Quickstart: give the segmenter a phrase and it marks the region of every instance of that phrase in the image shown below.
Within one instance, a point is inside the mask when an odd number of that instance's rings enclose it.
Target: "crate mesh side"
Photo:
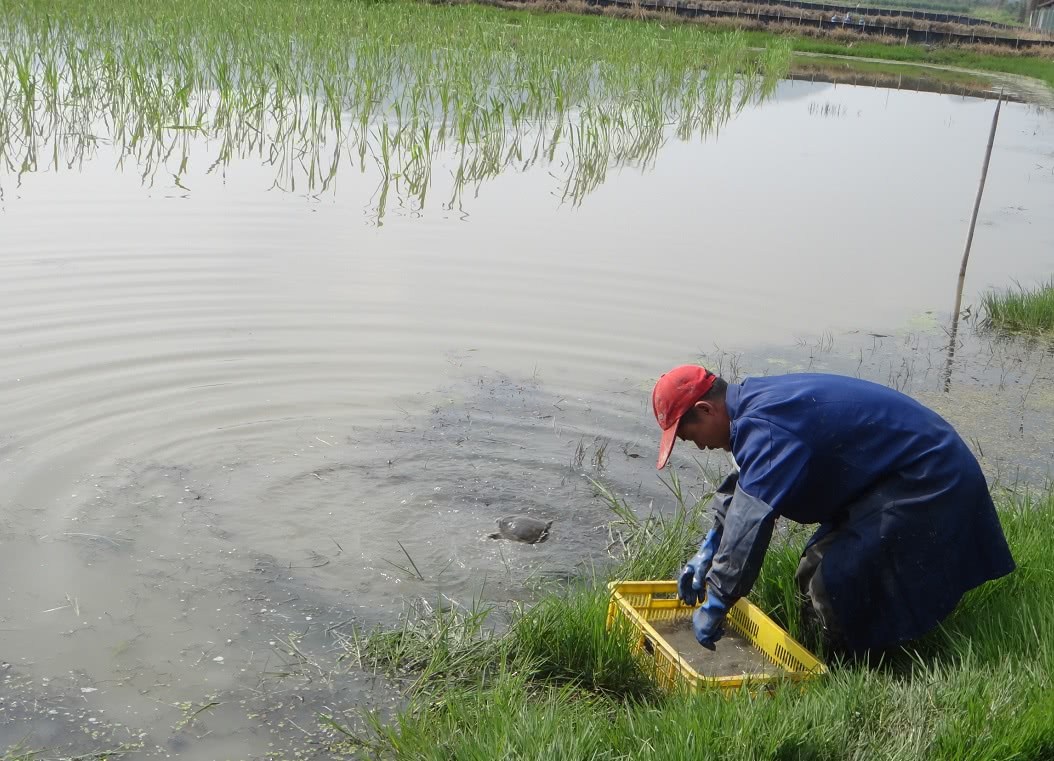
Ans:
[[[733,607],[729,612],[727,619],[732,628],[749,640],[754,646],[755,650],[773,664],[779,667],[785,667],[785,663],[772,653],[758,645],[758,637],[760,630],[759,624],[751,618],[738,607]]]
[[[666,653],[635,622],[628,611],[615,603],[613,598],[611,612],[614,617],[629,623],[639,631],[633,646],[635,650],[645,656],[658,683],[667,688],[675,688],[681,685],[696,689],[709,685],[728,691],[736,689],[745,681],[723,683],[713,678],[694,676],[694,671]],[[787,670],[796,679],[814,677],[815,672],[781,642],[771,642],[769,629],[763,627],[770,622],[756,620],[748,607],[735,606],[729,611],[728,620],[730,627],[754,643],[758,651],[774,664]],[[638,616],[649,623],[673,621],[690,617],[692,610],[683,606],[670,606],[675,591],[657,590],[653,587],[646,592],[631,592],[625,588],[618,590],[616,585],[612,585],[613,592],[617,592],[624,602]],[[758,639],[769,641],[768,645],[762,647]],[[771,684],[759,683],[761,687],[771,688]]]
[[[774,649],[776,658],[778,659],[779,663],[793,673],[795,672],[799,673],[808,671],[802,662],[780,644],[776,644]]]
[[[728,619],[736,630],[742,634],[752,642],[756,642],[758,637],[759,629],[758,623],[752,620],[738,607],[733,607],[729,612]]]
[[[622,595],[624,600],[639,613],[644,614],[646,610],[651,607],[652,599],[652,595],[648,594],[633,594],[623,593]]]

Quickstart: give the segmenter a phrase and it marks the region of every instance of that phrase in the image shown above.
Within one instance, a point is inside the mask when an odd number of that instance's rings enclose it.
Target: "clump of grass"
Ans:
[[[986,323],[991,326],[1009,331],[1033,334],[1054,333],[1054,277],[1046,283],[1032,289],[1020,286],[1002,291],[988,291],[982,298],[982,305],[986,314]]]
[[[654,685],[628,646],[628,632],[608,632],[606,625],[608,595],[604,584],[576,585],[563,594],[547,596],[516,621],[507,635],[511,651],[527,668],[520,670],[533,685],[568,684],[594,695],[605,695],[615,699],[639,698],[652,694]]]
[[[434,693],[439,686],[446,689],[467,684],[486,683],[492,672],[501,671],[506,667],[510,649],[506,640],[496,636],[488,624],[491,606],[477,605],[467,609],[453,603],[435,607],[419,602],[407,612],[400,628],[367,634],[356,630],[345,642],[346,649],[361,663],[383,664],[388,675],[403,681],[408,693],[413,694],[426,689]]]
[[[670,513],[653,513],[643,518],[639,517],[631,506],[600,483],[592,481],[597,493],[607,504],[613,515],[608,532],[614,537],[608,548],[615,550],[614,556],[618,561],[617,565],[607,573],[611,579],[631,579],[671,578],[698,545],[708,518],[706,511],[710,497],[695,503],[689,503],[676,474],[672,472],[670,482],[666,484],[678,507]]]
[[[1019,570],[969,593],[939,629],[885,665],[840,664],[822,680],[804,687],[785,687],[762,699],[748,694],[665,694],[652,689],[620,636],[605,636],[602,627],[607,598],[600,579],[548,596],[514,623],[505,634],[480,649],[475,674],[482,662],[494,663],[493,642],[499,642],[503,661],[483,679],[446,685],[410,707],[391,724],[374,723],[371,737],[355,740],[371,757],[387,759],[592,759],[618,761],[654,759],[850,759],[1054,759],[1054,558],[1054,493],[1039,497],[1004,498],[999,512]],[[608,495],[626,542],[614,576],[628,570],[664,578],[684,560],[672,548],[692,547],[700,528],[700,506],[680,504],[675,517],[641,519],[624,514],[628,506]],[[769,550],[753,599],[791,623],[793,572],[806,533],[795,531]]]

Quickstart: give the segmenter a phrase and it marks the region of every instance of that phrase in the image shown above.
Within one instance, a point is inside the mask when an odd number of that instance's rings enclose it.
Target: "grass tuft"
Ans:
[[[1054,333],[1054,277],[1048,282],[1033,289],[1028,289],[1021,286],[1003,291],[988,291],[982,298],[982,305],[986,313],[986,324],[1007,331],[1033,334]]]

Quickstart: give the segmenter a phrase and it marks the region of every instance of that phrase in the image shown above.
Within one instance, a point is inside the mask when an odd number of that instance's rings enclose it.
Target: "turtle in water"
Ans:
[[[523,515],[513,515],[497,519],[498,532],[488,535],[492,539],[507,539],[532,544],[544,542],[549,537],[549,531],[552,521],[545,521]]]

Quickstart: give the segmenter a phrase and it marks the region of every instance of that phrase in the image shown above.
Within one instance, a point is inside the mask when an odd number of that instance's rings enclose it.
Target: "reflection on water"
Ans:
[[[847,115],[847,110],[844,104],[826,102],[824,103],[810,103],[809,108],[809,114],[825,118],[838,118]]]
[[[88,9],[73,10],[58,24],[36,7],[6,16],[0,73],[0,165],[13,173],[83,169],[85,162],[116,154],[118,168],[136,172],[148,188],[163,178],[187,193],[191,167],[224,177],[234,161],[256,160],[274,172],[271,188],[316,197],[330,193],[340,171],[369,172],[377,184],[370,202],[379,223],[393,195],[413,209],[425,208],[437,156],[451,156],[452,183],[442,199],[448,208],[457,208],[465,191],[510,170],[525,170],[538,164],[553,168],[561,199],[575,205],[604,181],[609,170],[652,163],[672,124],[679,139],[708,135],[744,106],[768,95],[789,60],[786,45],[752,53],[740,35],[683,38],[680,46],[667,35],[634,37],[643,58],[604,49],[604,34],[588,41],[576,38],[577,29],[523,22],[513,30],[478,11],[428,10],[405,3],[347,6],[333,11],[347,27],[345,38],[334,38],[332,29],[305,30],[282,14],[253,22],[225,7],[193,29],[195,3],[182,2],[154,7],[164,17],[102,27],[102,18]],[[266,21],[290,22],[290,41],[279,41]],[[260,38],[228,24],[247,21]]]
[[[987,99],[1002,99],[1014,102],[1025,102],[1027,98],[1002,84],[1003,76],[991,73],[952,71],[899,64],[849,61],[833,58],[798,56],[793,59],[787,78],[800,81],[858,85],[903,91],[926,92]],[[997,86],[992,79],[1000,80]]]

